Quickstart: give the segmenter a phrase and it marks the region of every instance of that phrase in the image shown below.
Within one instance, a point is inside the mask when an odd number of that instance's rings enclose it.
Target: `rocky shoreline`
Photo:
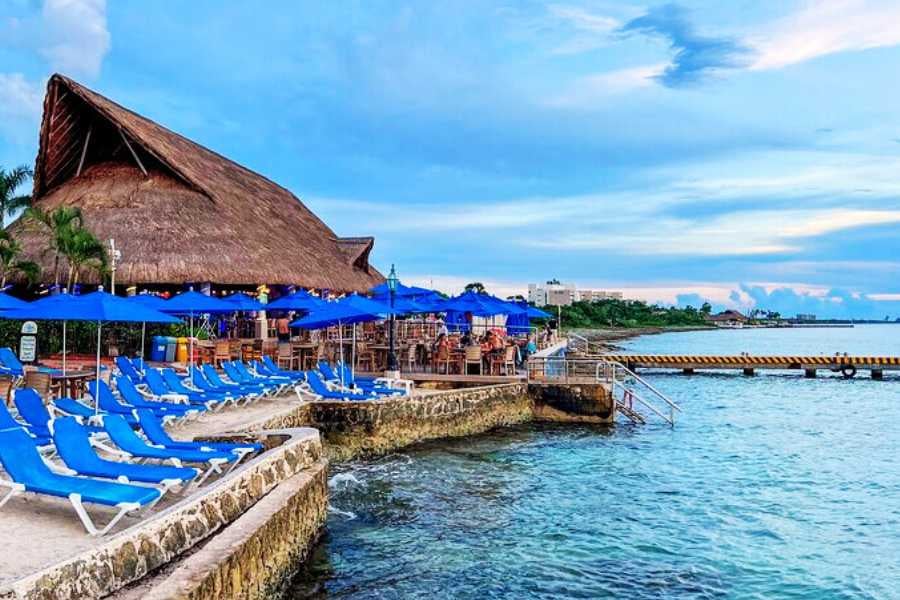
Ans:
[[[712,330],[716,328],[704,326],[691,326],[687,327],[645,327],[623,328],[585,329],[573,329],[567,331],[585,338],[601,352],[609,352],[618,351],[622,349],[616,342],[646,335],[656,335],[666,333]]]

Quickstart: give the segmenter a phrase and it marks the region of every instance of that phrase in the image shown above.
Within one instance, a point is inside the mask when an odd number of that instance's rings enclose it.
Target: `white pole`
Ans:
[[[146,326],[146,322],[142,322],[142,326],[141,347],[140,352],[141,364],[141,368],[140,370],[142,374],[144,370],[146,362],[145,359],[145,340]]]
[[[355,381],[355,371],[356,349],[356,325],[354,322],[352,333],[351,359],[351,374]]]
[[[190,327],[189,350],[189,375],[192,379],[193,371],[193,345],[194,327],[193,310],[190,314]]]
[[[96,397],[94,398],[95,404],[95,414],[99,414],[100,376],[100,367],[101,345],[101,334],[102,324],[99,320],[97,323],[98,328],[97,339],[96,370],[96,378],[95,387]]]
[[[67,367],[66,358],[66,337],[67,323],[64,319],[62,327],[62,373],[64,377],[66,374],[66,365]]]
[[[344,372],[343,367],[344,357],[343,336],[343,332],[342,323],[338,320],[339,336],[340,358],[339,372],[340,376],[341,387],[344,388]]]

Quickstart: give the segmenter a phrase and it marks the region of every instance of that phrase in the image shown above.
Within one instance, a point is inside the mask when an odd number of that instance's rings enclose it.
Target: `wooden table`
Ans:
[[[65,375],[60,371],[54,371],[50,373],[51,385],[59,388],[61,397],[65,391],[65,395],[73,399],[79,399],[83,397],[84,387],[84,383],[96,375],[96,371],[76,370],[67,370]]]

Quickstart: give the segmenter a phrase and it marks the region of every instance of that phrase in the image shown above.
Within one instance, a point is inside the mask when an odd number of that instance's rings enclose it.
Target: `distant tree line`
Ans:
[[[648,304],[644,301],[636,300],[605,299],[594,301],[579,301],[561,308],[563,326],[569,328],[644,327],[689,326],[702,326],[708,324],[705,319],[711,309],[705,306],[700,309],[689,306],[682,308],[661,306],[657,304]]]

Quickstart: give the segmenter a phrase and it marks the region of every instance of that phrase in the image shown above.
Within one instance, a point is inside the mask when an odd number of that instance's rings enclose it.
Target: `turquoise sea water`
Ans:
[[[649,379],[686,409],[675,429],[659,424],[605,428],[581,426],[529,426],[463,439],[430,443],[376,461],[355,463],[332,470],[332,506],[326,538],[290,595],[299,598],[900,598],[900,374],[889,374],[880,383],[860,376],[848,381],[829,374],[810,381],[797,374],[728,375],[651,374]],[[653,352],[887,353],[900,356],[900,326],[868,326],[851,329],[764,330],[699,332],[650,336],[625,343],[629,350]]]

